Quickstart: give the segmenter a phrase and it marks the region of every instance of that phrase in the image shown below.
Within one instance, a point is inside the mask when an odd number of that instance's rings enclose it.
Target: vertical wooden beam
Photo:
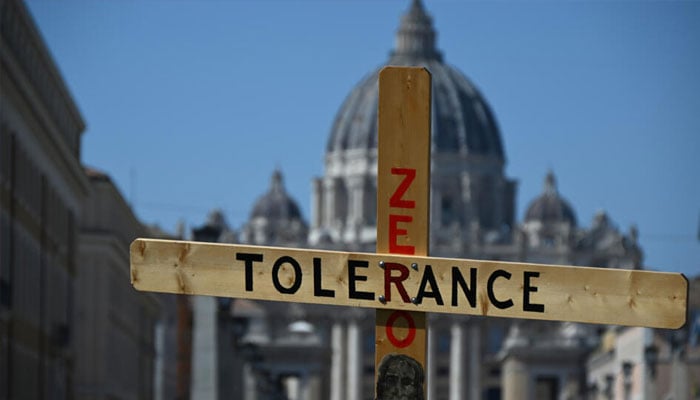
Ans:
[[[385,67],[379,74],[377,223],[377,253],[415,254],[427,256],[429,248],[430,176],[431,76],[425,68]],[[377,309],[376,316],[375,387],[377,400],[391,400],[397,398],[420,400],[425,399],[426,355],[426,313],[418,312]],[[410,266],[390,264],[384,266],[385,287],[383,299],[387,304],[412,301],[400,283],[410,274],[421,273]]]

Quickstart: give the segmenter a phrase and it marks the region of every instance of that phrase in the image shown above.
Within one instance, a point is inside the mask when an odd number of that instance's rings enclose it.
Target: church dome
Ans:
[[[263,218],[275,220],[301,220],[301,213],[297,204],[287,193],[284,186],[282,174],[279,170],[275,170],[272,176],[269,190],[255,202],[251,215],[251,219],[259,218]]]
[[[537,221],[544,223],[551,223],[566,222],[576,227],[576,217],[573,209],[566,200],[559,195],[556,185],[556,180],[554,175],[551,171],[546,175],[542,194],[535,199],[530,205],[527,210],[524,222]]]
[[[427,14],[419,0],[414,0],[409,10],[402,18],[396,37],[396,45],[386,65],[427,67],[432,76],[433,95],[432,120],[432,142],[433,152],[458,154],[466,156],[471,155],[489,156],[503,163],[504,154],[499,130],[491,109],[477,88],[457,69],[443,62],[441,53],[436,49],[435,42],[436,33],[433,27],[431,17]],[[351,92],[344,102],[336,116],[327,147],[327,153],[341,152],[350,150],[377,149],[377,124],[378,78],[380,67],[365,77]]]

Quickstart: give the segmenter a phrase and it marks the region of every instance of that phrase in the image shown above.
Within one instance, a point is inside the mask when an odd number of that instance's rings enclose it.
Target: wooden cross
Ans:
[[[431,76],[425,68],[384,67],[379,76],[378,130],[377,211],[377,253],[428,256],[429,247],[431,125]],[[376,314],[375,387],[377,400],[405,398],[425,399],[426,381],[426,312],[416,311],[377,309]],[[406,264],[384,262],[384,287],[383,302],[401,302],[414,305],[423,301],[419,293],[411,297],[403,286],[403,282],[410,274],[410,270]],[[399,384],[403,375],[407,375],[412,384]],[[429,267],[411,263],[411,269],[415,271]],[[422,391],[423,396],[417,396],[417,391]],[[421,285],[427,285],[429,281],[422,281]]]
[[[377,240],[377,254],[146,239],[136,239],[131,246],[131,282],[136,289],[148,291],[373,308],[377,309],[376,326],[376,384],[378,400],[397,398],[397,392],[410,393],[404,398],[425,399],[426,353],[426,312],[445,313],[680,329],[685,324],[687,311],[688,282],[682,274],[645,271],[547,265],[428,257],[429,229],[430,147],[430,74],[423,68],[387,67],[380,72]]]

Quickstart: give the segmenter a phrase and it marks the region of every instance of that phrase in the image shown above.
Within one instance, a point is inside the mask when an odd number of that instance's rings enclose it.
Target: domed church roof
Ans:
[[[291,219],[301,219],[301,214],[297,204],[287,193],[284,186],[282,174],[279,170],[275,170],[272,175],[269,191],[256,201],[251,214],[251,219],[258,218],[293,220]]]
[[[436,48],[435,42],[436,34],[432,24],[432,19],[426,12],[420,0],[414,0],[409,10],[402,18],[396,37],[396,44],[387,63],[389,65],[426,67],[432,75],[433,95],[432,142],[434,152],[455,153],[465,155],[474,154],[492,156],[503,162],[504,154],[499,129],[489,106],[475,86],[457,69],[442,62],[442,54]],[[377,147],[377,124],[378,78],[380,67],[365,77],[349,94],[336,116],[327,147],[328,153],[358,149],[373,149]]]
[[[566,200],[559,195],[556,185],[556,180],[553,172],[549,171],[546,175],[542,194],[535,199],[530,205],[527,210],[525,218],[525,222],[534,221],[539,221],[545,223],[567,222],[576,227],[576,217],[573,209]]]

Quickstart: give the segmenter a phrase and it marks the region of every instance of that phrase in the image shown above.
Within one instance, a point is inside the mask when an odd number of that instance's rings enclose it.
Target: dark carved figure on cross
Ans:
[[[424,376],[424,371],[422,366],[414,359],[408,356],[399,354],[389,354],[382,359],[378,369],[377,386],[376,390],[377,394],[376,400],[424,400],[423,388]]]

